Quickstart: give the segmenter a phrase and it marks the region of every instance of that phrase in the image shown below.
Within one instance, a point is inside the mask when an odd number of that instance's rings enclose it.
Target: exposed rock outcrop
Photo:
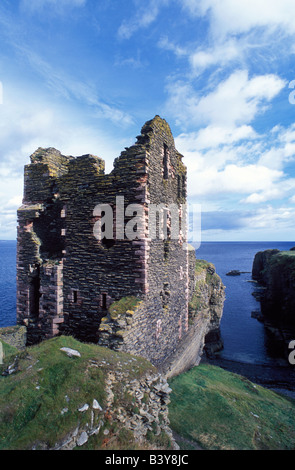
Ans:
[[[278,321],[279,323],[295,327],[295,255],[293,251],[280,252],[279,250],[265,250],[267,251],[257,253],[254,259],[252,274],[253,279],[256,280],[265,288],[260,291],[260,295],[262,314],[266,317]]]
[[[261,315],[259,315],[259,320],[264,322],[268,329],[274,333],[277,338],[285,343],[286,355],[289,340],[293,338],[295,331],[295,255],[293,250],[281,252],[278,250],[267,250],[262,252],[258,252],[255,256],[252,269],[252,278],[258,282],[258,289],[254,294],[261,306]]]
[[[183,338],[177,350],[167,359],[162,368],[163,372],[167,378],[177,375],[194,366],[198,365],[204,352],[209,356],[222,349],[223,344],[220,332],[220,323],[222,316],[225,297],[225,287],[216,272],[214,265],[203,260],[194,260],[195,266],[191,280],[193,284],[192,290],[193,294],[190,299],[189,306],[189,325],[188,332]]]

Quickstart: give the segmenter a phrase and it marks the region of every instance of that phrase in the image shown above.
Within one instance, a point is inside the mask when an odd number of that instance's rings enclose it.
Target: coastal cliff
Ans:
[[[194,263],[194,268],[191,272],[190,282],[191,284],[190,288],[192,295],[189,300],[188,323],[188,330],[175,351],[165,362],[161,368],[166,378],[170,378],[178,375],[199,364],[204,351],[209,356],[222,349],[223,345],[219,327],[222,316],[225,297],[225,287],[217,273],[213,264],[203,260],[196,260],[193,256],[190,263]]]
[[[278,339],[280,339],[285,343],[285,347],[287,347],[289,340],[293,338],[295,330],[295,251],[267,250],[256,254],[253,262],[252,275],[253,280],[257,281],[259,290],[256,293],[257,300],[260,300],[261,310],[261,315],[259,319],[263,321],[269,329],[275,333]]]
[[[190,262],[191,266],[188,290],[191,294],[188,303],[188,324],[187,331],[182,331],[179,327],[179,334],[180,340],[177,346],[170,355],[165,358],[158,367],[166,378],[177,375],[199,364],[204,349],[209,355],[222,348],[222,343],[219,326],[223,311],[223,305],[225,297],[225,288],[213,265],[203,260],[196,260],[195,253],[191,251]],[[127,352],[136,355],[135,343],[140,340],[143,345],[141,324],[142,318],[146,318],[145,303],[133,297],[129,297],[113,303],[109,309],[108,315],[103,318],[101,323],[99,345],[115,350]],[[157,341],[165,342],[165,336],[159,326]],[[146,356],[143,348],[142,357]]]
[[[267,251],[257,253],[254,259],[252,273],[252,278],[257,281],[264,287],[261,297],[261,304],[262,314],[267,317],[276,320],[282,324],[295,327],[295,252],[293,251],[265,250]]]
[[[0,382],[2,397],[0,401],[0,448],[5,449],[69,450],[74,449],[158,449],[177,450],[178,446],[172,432],[168,415],[171,389],[167,380],[198,365],[204,350],[209,355],[222,348],[219,326],[223,310],[225,288],[213,265],[203,260],[196,260],[194,252],[189,260],[192,266],[187,292],[191,293],[188,299],[188,329],[182,335],[179,345],[159,368],[143,357],[124,351],[124,347],[144,312],[144,302],[132,297],[113,303],[101,326],[101,344],[82,343],[70,336],[59,336],[25,348],[25,327],[16,326],[0,330],[0,341],[4,362],[0,367]]]

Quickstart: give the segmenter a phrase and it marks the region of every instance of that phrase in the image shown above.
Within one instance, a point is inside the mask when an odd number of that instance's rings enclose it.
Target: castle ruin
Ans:
[[[62,334],[71,335],[82,341],[91,342],[145,357],[158,367],[182,347],[189,333],[188,306],[194,292],[195,252],[188,249],[184,222],[187,186],[187,172],[182,160],[182,155],[176,150],[172,133],[166,121],[157,116],[143,126],[135,144],[125,149],[115,161],[112,172],[105,175],[103,159],[92,155],[84,155],[79,157],[65,156],[53,148],[39,148],[31,157],[31,163],[25,166],[23,203],[18,212],[17,259],[17,323],[27,327],[28,345]],[[156,215],[156,228],[158,235],[163,221],[165,236],[151,237],[149,224],[151,207],[163,207],[162,216]],[[171,226],[171,207],[176,208],[179,222],[176,237]],[[190,345],[190,361],[196,361],[199,346],[195,344],[194,351]],[[111,208],[112,220],[107,228],[105,220],[107,208]],[[125,236],[128,224],[132,226],[131,235]],[[139,207],[143,210],[135,215],[134,207]]]

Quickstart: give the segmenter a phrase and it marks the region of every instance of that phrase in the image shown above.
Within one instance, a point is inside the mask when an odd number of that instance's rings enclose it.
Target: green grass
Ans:
[[[179,445],[188,449],[183,442],[195,443],[204,449],[217,450],[278,450],[295,449],[295,401],[282,396],[252,383],[247,379],[214,366],[202,364],[201,365],[171,380],[170,385],[173,391],[169,408],[169,416],[172,429],[180,436]]]
[[[82,427],[89,422],[89,413],[80,413],[77,409],[87,403],[91,405],[95,398],[104,409],[106,397],[105,388],[105,382],[108,372],[120,368],[127,374],[130,380],[140,377],[142,374],[154,369],[149,362],[143,359],[130,360],[132,356],[122,353],[115,352],[97,345],[80,343],[71,337],[63,336],[45,341],[40,344],[29,348],[24,352],[18,353],[18,371],[8,376],[0,376],[0,449],[30,449],[34,446],[38,448],[43,445],[51,447],[76,428],[78,424]],[[122,382],[114,390],[116,400],[125,408],[133,406],[132,397],[122,393]],[[63,347],[68,347],[79,351],[82,357],[68,357],[65,352],[59,350]],[[94,444],[93,438],[88,445],[99,447],[105,436],[99,436]],[[60,413],[65,408],[69,409],[65,414]],[[14,360],[13,356],[9,356],[9,363]],[[6,364],[0,367],[4,370],[8,363],[8,358]],[[96,368],[92,363],[101,364]]]

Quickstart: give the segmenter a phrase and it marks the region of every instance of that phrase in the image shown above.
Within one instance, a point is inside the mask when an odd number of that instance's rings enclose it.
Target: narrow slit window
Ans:
[[[164,144],[164,149],[163,166],[163,178],[167,180],[169,176],[169,161],[168,163],[169,157],[168,152],[168,148],[166,144]]]
[[[182,195],[185,199],[186,197],[186,177],[184,176],[182,176]]]
[[[178,184],[177,189],[178,187],[178,198],[181,198],[182,196],[182,180],[181,176],[178,175],[177,180],[178,180]]]
[[[75,290],[73,292],[73,302],[76,303],[78,302],[78,292],[79,291]]]
[[[102,309],[105,310],[107,309],[107,295],[108,294],[104,293],[102,295]]]

